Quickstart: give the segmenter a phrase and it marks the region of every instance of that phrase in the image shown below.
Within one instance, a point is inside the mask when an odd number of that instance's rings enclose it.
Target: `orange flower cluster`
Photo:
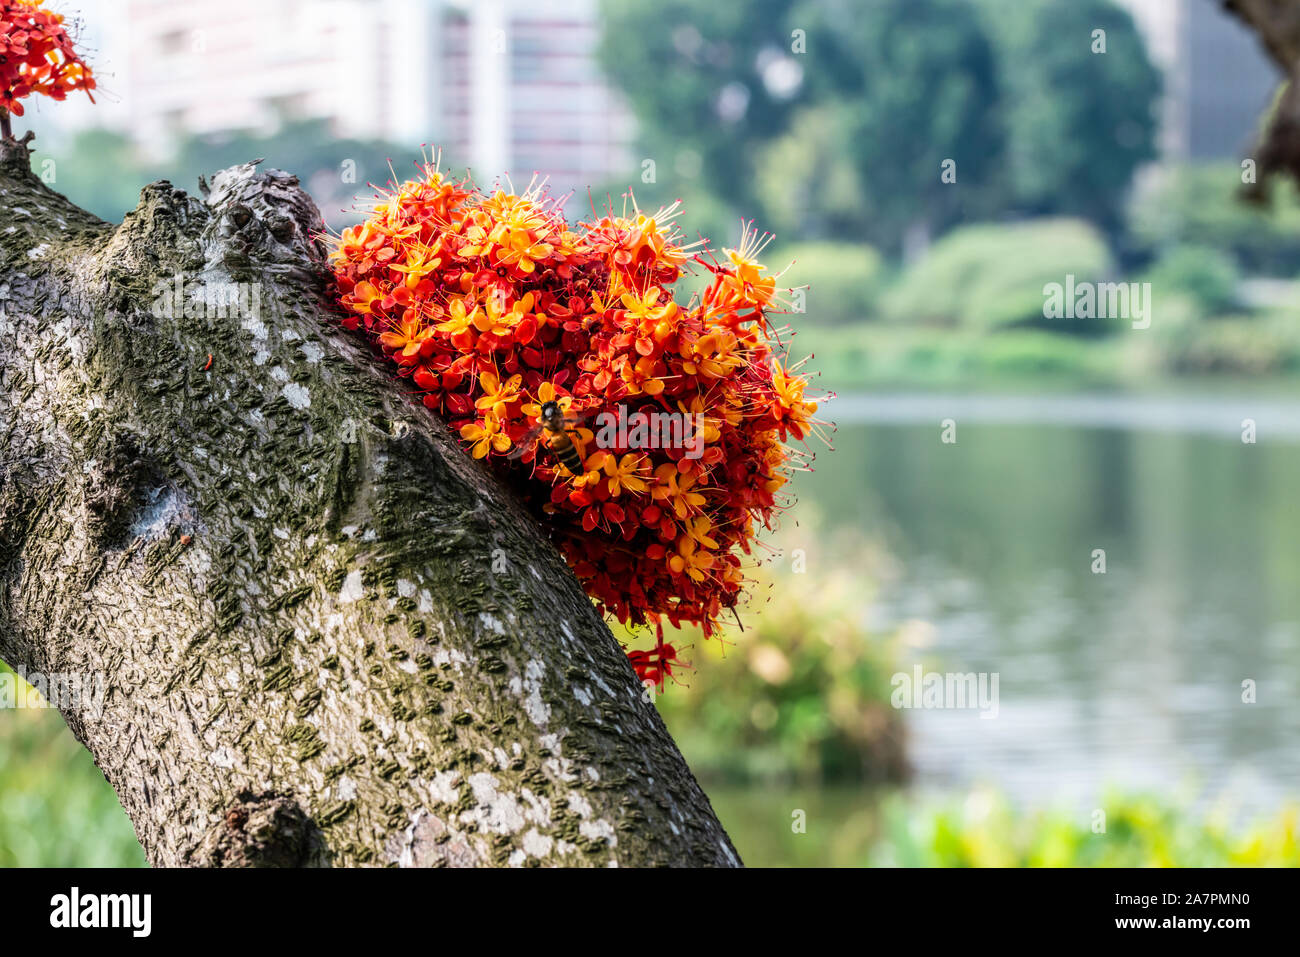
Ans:
[[[25,112],[19,100],[33,93],[40,93],[62,101],[71,90],[94,90],[95,82],[90,69],[74,49],[73,42],[63,24],[64,16],[42,7],[42,0],[0,0],[0,116],[7,122],[6,112],[21,116]]]
[[[538,191],[485,194],[426,165],[421,176],[381,195],[369,218],[333,241],[332,260],[349,329],[359,330],[457,431],[474,457],[492,460],[549,521],[572,569],[601,608],[625,622],[658,626],[655,650],[631,654],[641,678],[659,681],[680,661],[662,638],[662,624],[697,623],[709,635],[723,610],[735,607],[743,589],[742,555],[750,552],[757,526],[771,523],[796,452],[782,443],[808,434],[818,405],[805,397],[806,382],[773,353],[766,316],[779,303],[775,281],[755,259],[763,247],[750,232],[721,258],[681,245],[675,227],[676,205],[653,215],[602,215],[571,228],[555,204]],[[670,289],[690,262],[713,276],[704,293],[681,305]],[[616,430],[611,422],[646,422],[654,414],[680,425],[669,442],[646,441],[636,428]],[[542,428],[548,413],[566,415],[566,432]]]

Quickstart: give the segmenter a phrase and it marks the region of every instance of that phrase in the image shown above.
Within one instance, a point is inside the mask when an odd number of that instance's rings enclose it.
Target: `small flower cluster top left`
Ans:
[[[25,113],[21,100],[34,93],[39,93],[57,100],[64,100],[69,92],[79,90],[92,91],[95,87],[95,81],[90,68],[74,47],[74,42],[64,24],[64,16],[43,6],[42,0],[0,0],[0,132],[10,137],[9,114],[20,116]]]

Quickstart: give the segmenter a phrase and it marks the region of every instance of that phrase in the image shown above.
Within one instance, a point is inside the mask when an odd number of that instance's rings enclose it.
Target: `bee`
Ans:
[[[566,416],[558,401],[548,401],[540,406],[539,422],[516,446],[508,458],[517,459],[534,446],[535,442],[544,431],[549,436],[549,446],[558,462],[571,474],[578,475],[582,469],[582,457],[568,432],[583,419]]]

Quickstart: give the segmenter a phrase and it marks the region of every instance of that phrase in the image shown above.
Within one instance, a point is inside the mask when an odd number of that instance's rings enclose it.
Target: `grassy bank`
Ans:
[[[138,867],[146,863],[131,825],[112,790],[86,750],[75,739],[55,710],[0,709],[0,867]]]
[[[813,355],[806,368],[821,372],[816,386],[838,392],[890,389],[986,392],[1011,390],[1061,392],[1095,389],[1300,394],[1300,321],[1293,320],[1294,332],[1281,328],[1282,323],[1220,319],[1168,336],[1138,331],[1093,339],[1030,329],[1006,330],[994,333],[901,327],[867,321],[839,326],[799,325],[790,345],[793,356]]]
[[[719,787],[710,789],[711,801],[748,866],[1058,867],[1300,867],[1300,810],[1293,806],[1245,821],[1236,821],[1227,804],[1202,810],[1151,795],[1117,794],[1106,797],[1097,809],[1020,809],[996,792],[977,789],[956,799],[921,800],[900,791],[864,791],[842,788],[743,789]]]

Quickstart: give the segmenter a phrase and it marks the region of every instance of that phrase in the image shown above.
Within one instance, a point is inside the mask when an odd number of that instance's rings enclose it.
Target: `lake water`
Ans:
[[[992,721],[971,710],[908,710],[917,787],[947,792],[992,782],[1021,804],[1090,806],[1111,786],[1207,799],[1228,798],[1245,810],[1270,810],[1300,793],[1300,403],[1272,400],[1099,397],[894,396],[846,397],[825,409],[839,424],[834,453],[819,456],[816,471],[795,483],[802,501],[815,503],[827,530],[851,525],[890,554],[892,571],[873,583],[872,621],[881,631],[905,624],[930,640],[919,659],[935,670],[999,673],[999,713]],[[956,443],[941,442],[942,420],[955,420]],[[1242,442],[1243,419],[1255,420],[1256,442]],[[1093,573],[1094,549],[1105,549],[1106,573]],[[1256,703],[1242,703],[1246,680],[1255,682]]]

